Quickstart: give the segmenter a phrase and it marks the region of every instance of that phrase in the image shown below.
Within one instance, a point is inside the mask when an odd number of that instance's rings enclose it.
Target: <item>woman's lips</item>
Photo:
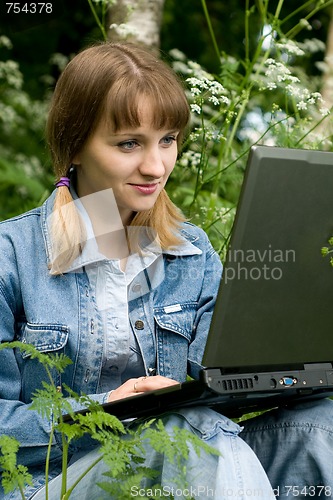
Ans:
[[[148,194],[153,194],[156,190],[158,186],[158,184],[156,183],[154,184],[130,184],[133,188],[140,192],[140,193],[150,195]]]

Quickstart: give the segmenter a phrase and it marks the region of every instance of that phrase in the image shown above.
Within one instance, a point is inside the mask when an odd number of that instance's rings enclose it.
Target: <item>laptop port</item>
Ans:
[[[283,376],[279,381],[280,385],[282,385],[286,387],[290,387],[296,384],[298,381],[296,378],[288,376]]]

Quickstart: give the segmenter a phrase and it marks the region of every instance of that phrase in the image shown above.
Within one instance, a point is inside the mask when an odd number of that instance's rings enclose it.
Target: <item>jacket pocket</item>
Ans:
[[[191,303],[167,305],[155,308],[154,313],[155,321],[160,329],[176,333],[186,338],[189,343],[192,337],[195,314],[196,314],[196,302],[189,302]]]
[[[161,375],[180,381],[186,381],[189,344],[191,343],[193,332],[193,328],[197,306],[195,302],[169,305],[155,308],[154,313],[157,350],[158,370]]]
[[[23,327],[19,336],[19,340],[24,343],[33,345],[38,351],[43,353],[60,351],[60,350],[65,348],[68,340],[69,328],[61,325],[37,324],[25,323],[27,324]],[[22,352],[22,358],[24,359],[30,357],[29,353]]]
[[[16,339],[26,344],[32,345],[41,353],[49,354],[66,353],[66,345],[68,341],[69,332],[69,328],[61,325],[24,323],[21,327]],[[49,376],[44,367],[37,359],[31,358],[31,354],[19,349],[16,352],[16,357],[21,375],[22,386],[21,387],[21,398],[23,402],[29,403],[36,390],[43,387],[42,382],[51,383]],[[61,387],[62,383],[62,375],[53,368],[49,372],[55,386]]]

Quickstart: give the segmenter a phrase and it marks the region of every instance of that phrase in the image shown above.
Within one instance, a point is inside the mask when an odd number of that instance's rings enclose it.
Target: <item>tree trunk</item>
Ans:
[[[109,9],[109,16],[108,39],[112,41],[129,41],[145,45],[146,46],[158,50],[160,45],[160,31],[163,9],[165,0],[118,0],[114,6]]]
[[[325,106],[330,109],[333,107],[333,8],[331,12],[327,38],[325,58],[325,70],[323,76],[323,83],[321,93],[323,98],[325,102]],[[333,120],[329,119],[325,121],[325,127],[329,127],[329,132],[332,133],[333,129],[332,125],[332,121]]]

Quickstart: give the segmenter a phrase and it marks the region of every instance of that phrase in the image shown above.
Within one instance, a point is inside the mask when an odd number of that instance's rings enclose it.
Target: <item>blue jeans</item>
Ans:
[[[244,430],[238,436],[239,426],[206,408],[182,411],[164,418],[165,427],[171,432],[174,426],[186,428],[198,435],[209,444],[220,450],[222,454],[219,460],[212,456],[201,455],[199,459],[192,450],[188,464],[188,484],[197,487],[197,498],[214,498],[218,500],[249,499],[252,493],[252,498],[268,500],[273,498],[264,473],[257,461],[256,455],[260,460],[268,476],[276,497],[280,499],[333,498],[333,401],[326,399],[298,404],[293,407],[283,408],[264,413],[260,416],[244,422]],[[103,495],[103,491],[95,486],[96,481],[103,480],[101,465],[93,470],[88,478],[76,487],[70,499],[86,499],[111,498]],[[172,464],[164,464],[162,457],[148,449],[147,458],[147,465],[161,471],[161,483],[171,487],[177,474],[173,469]],[[74,481],[79,474],[98,454],[97,450],[85,456],[69,467],[69,482]],[[59,477],[51,481],[50,500],[59,500]],[[33,496],[33,500],[45,500],[45,489]],[[248,496],[232,496],[234,492],[241,493],[241,488],[247,490]],[[262,496],[258,495],[260,487],[265,490]],[[255,451],[254,455],[245,442]],[[212,490],[216,491],[215,496],[211,496]]]
[[[266,500],[275,500],[272,488],[260,463],[251,449],[238,435],[240,429],[238,425],[210,409],[203,408],[188,409],[162,416],[166,431],[171,435],[174,427],[186,429],[197,435],[209,445],[217,449],[222,454],[218,456],[201,451],[199,458],[192,445],[189,445],[189,457],[186,463],[186,487],[179,482],[179,471],[177,465],[166,460],[163,454],[158,453],[146,445],[146,456],[145,465],[159,472],[159,476],[152,482],[161,484],[161,498],[167,498],[169,494],[173,494],[175,499],[186,499],[190,498],[224,500],[241,500],[259,498]],[[71,496],[71,500],[88,500],[111,499],[110,495],[97,486],[95,482],[107,480],[102,474],[108,469],[104,463],[100,462],[75,488]],[[68,468],[68,485],[73,484],[79,476],[99,455],[98,448],[82,457]],[[61,477],[57,477],[49,483],[49,500],[59,500]],[[146,496],[155,498],[152,483],[148,481],[141,486],[148,488]],[[131,498],[139,498],[144,496],[143,490],[134,487],[131,491]],[[33,495],[33,500],[45,500],[45,488]]]
[[[305,498],[333,498],[333,401],[328,399],[321,399],[271,411],[245,422],[242,437],[251,447],[259,458],[269,478],[277,498],[290,500],[295,497],[301,500]]]

